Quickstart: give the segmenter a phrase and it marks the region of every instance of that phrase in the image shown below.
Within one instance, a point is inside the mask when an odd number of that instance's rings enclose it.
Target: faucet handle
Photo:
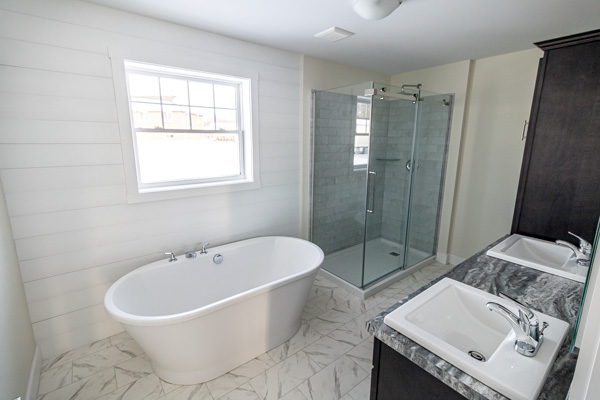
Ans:
[[[163,254],[171,256],[170,257],[169,260],[169,262],[172,262],[177,261],[177,258],[176,258],[174,253],[172,252],[166,252]]]
[[[544,330],[548,327],[549,327],[549,323],[545,322],[543,322],[543,325],[539,332],[540,337],[542,335],[543,335]]]
[[[204,243],[203,245],[202,243],[202,248],[200,254],[207,254],[207,250],[205,249],[212,243]]]
[[[533,312],[533,311],[518,301],[503,293],[499,293],[499,297],[500,297],[513,303],[513,305],[517,307],[519,311],[519,316],[523,319],[527,326],[535,326],[539,325],[539,321],[537,317]]]
[[[585,255],[589,257],[591,253],[592,247],[592,245],[588,241],[573,233],[569,231],[567,233],[579,239],[580,243],[580,251]]]

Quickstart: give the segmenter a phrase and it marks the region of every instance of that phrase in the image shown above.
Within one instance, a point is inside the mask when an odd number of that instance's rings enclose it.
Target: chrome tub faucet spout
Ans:
[[[189,251],[185,253],[186,258],[191,259],[196,258],[197,256],[196,252],[194,251]]]
[[[489,302],[485,305],[489,310],[497,313],[504,317],[510,324],[516,336],[514,345],[514,349],[520,354],[528,357],[532,357],[536,355],[543,341],[543,332],[549,325],[545,322],[540,330],[539,320],[535,314],[528,308],[519,302],[502,293],[498,293],[500,297],[509,301],[518,309],[518,316],[514,314],[511,310],[500,304],[495,302]]]

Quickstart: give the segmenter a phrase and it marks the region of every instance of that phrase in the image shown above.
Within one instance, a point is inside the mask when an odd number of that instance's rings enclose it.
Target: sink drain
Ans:
[[[472,350],[467,353],[470,355],[470,356],[478,361],[480,361],[485,362],[486,360],[485,356],[479,352],[474,350]]]

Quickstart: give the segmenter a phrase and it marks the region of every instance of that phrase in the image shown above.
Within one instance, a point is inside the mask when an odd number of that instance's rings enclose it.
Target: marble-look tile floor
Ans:
[[[365,400],[369,399],[373,338],[365,330],[366,321],[412,292],[448,271],[451,266],[433,263],[369,298],[361,300],[321,277],[316,278],[303,314],[303,323],[299,331],[292,339],[243,365],[211,381],[202,384],[185,386],[171,384],[161,380],[154,372],[148,358],[134,340],[124,332],[44,361],[37,399],[50,400],[132,400],[151,399],[174,400],[338,400]]]

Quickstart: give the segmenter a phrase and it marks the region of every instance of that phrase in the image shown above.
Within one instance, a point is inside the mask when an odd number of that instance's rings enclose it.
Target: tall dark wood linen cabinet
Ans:
[[[594,239],[596,227],[600,213],[600,30],[542,42],[535,44],[545,52],[539,66],[513,220],[512,232],[553,241],[559,239],[577,242],[566,232],[570,231],[590,241]]]

